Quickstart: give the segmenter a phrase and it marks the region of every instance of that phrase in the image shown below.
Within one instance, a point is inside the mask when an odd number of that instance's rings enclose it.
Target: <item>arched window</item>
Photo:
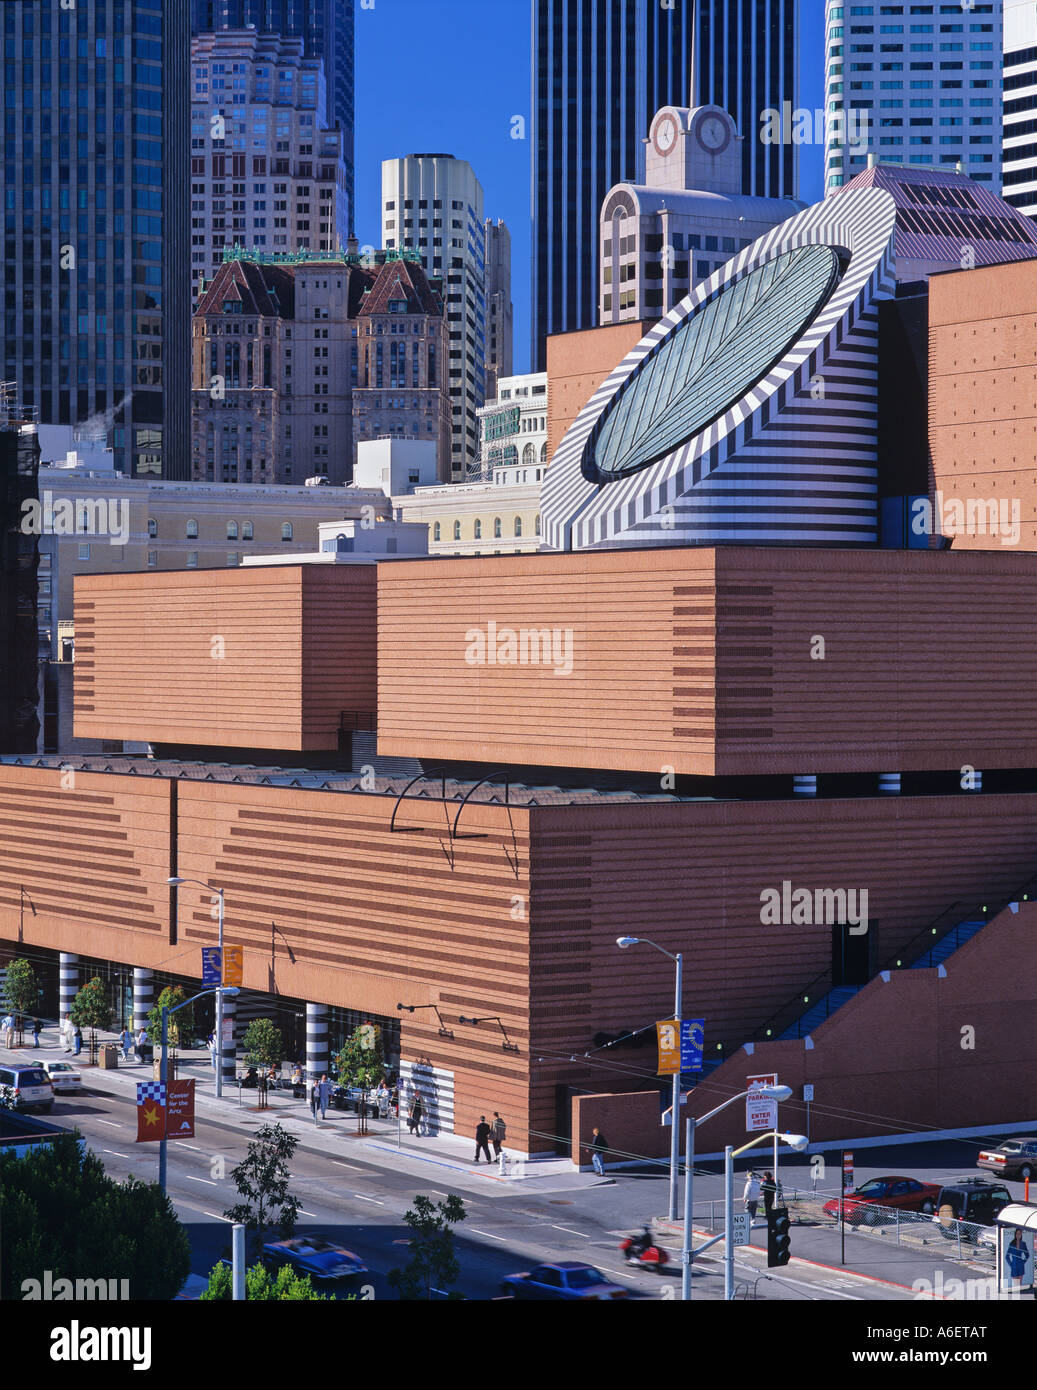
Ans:
[[[434,523],[433,532],[433,540],[438,543],[441,539],[441,523],[437,521]]]
[[[196,520],[192,519],[188,519],[186,523],[186,539],[198,539],[198,524]]]
[[[155,538],[158,534],[158,527],[157,520],[153,518],[149,518],[147,522],[147,533],[149,538]]]
[[[547,443],[545,440],[542,444],[540,452],[540,459],[541,463],[547,463],[548,449]]]
[[[538,537],[541,533],[541,519],[539,514],[537,514],[535,520],[535,533]]]
[[[226,536],[228,540],[238,540],[238,523],[231,519],[227,524]]]
[[[254,536],[253,525],[252,521],[247,521],[242,524],[242,540],[252,540]]]
[[[455,520],[453,526],[453,539],[458,542],[461,538],[461,524],[459,520]]]
[[[523,450],[522,459],[523,466],[527,466],[535,464],[536,460],[536,447],[533,443],[528,443]]]
[[[289,522],[282,523],[281,534],[282,542],[290,542],[293,538],[293,525]]]
[[[516,466],[519,461],[518,448],[514,445],[507,445],[503,452],[503,462],[504,466]]]
[[[494,538],[502,538],[502,524],[501,519],[498,517],[494,519]]]
[[[521,517],[516,516],[514,520],[514,536],[520,538],[522,535],[522,522]]]
[[[476,519],[474,523],[474,540],[481,540],[482,536],[482,525],[480,519]]]

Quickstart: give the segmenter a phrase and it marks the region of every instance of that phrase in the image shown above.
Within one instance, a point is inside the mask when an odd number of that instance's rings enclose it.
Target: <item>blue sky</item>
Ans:
[[[524,116],[528,135],[530,109],[530,0],[374,0],[373,8],[362,8],[363,0],[358,0],[356,12],[356,228],[361,243],[380,243],[380,161],[418,151],[443,151],[469,161],[485,190],[485,215],[506,220],[512,235],[512,291],[515,325],[514,370],[529,370],[530,237],[530,142],[511,139],[512,116]],[[800,105],[813,108],[822,106],[824,0],[800,0]],[[821,196],[821,152],[805,145],[801,150],[801,196],[810,202]]]

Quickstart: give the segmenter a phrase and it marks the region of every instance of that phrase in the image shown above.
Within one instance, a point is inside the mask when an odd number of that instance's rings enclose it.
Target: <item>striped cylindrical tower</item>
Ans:
[[[222,1044],[222,1063],[223,1085],[226,1089],[236,1081],[236,997],[223,995],[223,1026],[224,1036]]]
[[[154,1005],[154,993],[153,972],[149,969],[133,967],[133,1030],[135,1038],[141,1027],[147,1026],[148,1014]]]
[[[901,795],[901,773],[897,772],[895,773],[879,773],[879,790],[880,794],[891,795]]]
[[[80,987],[79,958],[77,954],[62,952],[59,956],[59,1025],[70,1011],[75,997]]]
[[[817,775],[793,775],[793,787],[794,795],[798,797],[817,797]]]
[[[322,1004],[306,1002],[306,1066],[307,1076],[310,1080],[317,1079],[329,1068],[327,1007]]]

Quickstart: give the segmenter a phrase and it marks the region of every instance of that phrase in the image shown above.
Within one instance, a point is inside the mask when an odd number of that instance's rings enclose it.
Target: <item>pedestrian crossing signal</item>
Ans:
[[[790,1223],[788,1209],[784,1206],[775,1206],[767,1214],[768,1237],[767,1242],[767,1267],[780,1267],[788,1264],[790,1259]]]

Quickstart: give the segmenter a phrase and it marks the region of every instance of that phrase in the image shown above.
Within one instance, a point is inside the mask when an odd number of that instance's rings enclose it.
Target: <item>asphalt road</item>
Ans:
[[[616,1248],[625,1234],[666,1209],[667,1187],[665,1169],[616,1174],[612,1181],[578,1189],[528,1195],[514,1189],[486,1196],[460,1192],[468,1217],[458,1231],[458,1251],[462,1272],[457,1287],[471,1299],[496,1298],[502,1276],[546,1260],[567,1259],[590,1262],[641,1299],[672,1299],[679,1291],[679,1260],[660,1273],[625,1268]],[[292,1189],[302,1202],[298,1230],[321,1231],[360,1255],[370,1267],[367,1297],[395,1297],[386,1281],[387,1270],[406,1261],[408,1230],[401,1218],[419,1192],[437,1199],[452,1191],[444,1175],[432,1173],[426,1181],[349,1153],[341,1159],[300,1145],[292,1164]],[[942,1249],[930,1254],[887,1248],[864,1236],[847,1236],[848,1269],[839,1269],[838,1233],[829,1228],[793,1228],[793,1253],[822,1266],[816,1269],[795,1261],[785,1270],[768,1275],[762,1251],[738,1250],[735,1277],[759,1299],[905,1300],[915,1278],[932,1278],[938,1265],[947,1277],[976,1277],[975,1271],[951,1265]],[[229,1228],[221,1213],[238,1199],[228,1174],[245,1153],[249,1132],[263,1122],[261,1117],[225,1125],[198,1118],[193,1140],[168,1144],[168,1192],[192,1240],[192,1272],[204,1276],[229,1245]],[[157,1176],[158,1145],[135,1143],[136,1111],[129,1098],[86,1090],[81,1096],[58,1097],[53,1119],[77,1124],[112,1176],[153,1179]],[[855,1180],[893,1172],[947,1181],[972,1172],[978,1143],[859,1151]],[[696,1261],[694,1297],[722,1297],[721,1247]],[[700,1223],[711,1201],[722,1199],[723,1181],[716,1165],[706,1165],[696,1175],[695,1206]],[[786,1185],[811,1186],[810,1162],[798,1159],[785,1162],[781,1174]],[[833,1154],[820,1187],[832,1186],[837,1170]],[[752,1243],[765,1246],[765,1230],[756,1228]],[[1021,1196],[1022,1184],[1008,1185]]]

